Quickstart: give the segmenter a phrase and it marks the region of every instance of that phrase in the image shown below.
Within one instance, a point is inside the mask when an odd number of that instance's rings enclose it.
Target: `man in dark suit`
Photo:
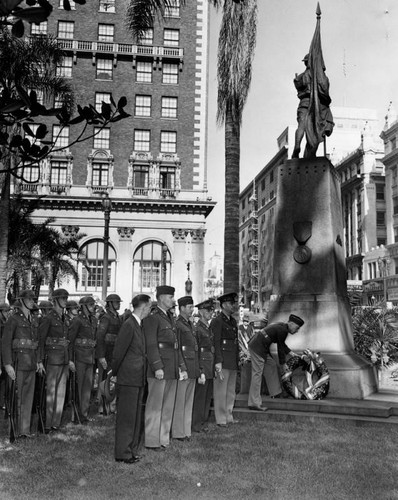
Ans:
[[[152,301],[148,295],[141,294],[134,297],[132,301],[133,311],[132,316],[123,323],[116,339],[113,352],[113,358],[111,366],[112,376],[116,377],[116,394],[117,398],[116,409],[115,454],[115,461],[132,464],[140,460],[138,453],[140,439],[142,403],[146,376],[146,364],[145,339],[141,323],[149,313]]]
[[[170,442],[170,432],[176,396],[177,382],[179,378],[188,379],[186,368],[178,341],[177,331],[174,319],[169,310],[174,306],[174,287],[163,285],[157,287],[156,295],[157,306],[153,313],[144,319],[143,324],[146,340],[148,364],[148,395],[145,412],[145,446],[156,451],[164,451]]]

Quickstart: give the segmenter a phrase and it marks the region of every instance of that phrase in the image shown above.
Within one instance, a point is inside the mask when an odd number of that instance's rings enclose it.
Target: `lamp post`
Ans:
[[[109,240],[109,233],[110,217],[110,213],[112,209],[112,203],[107,192],[103,197],[102,201],[102,205],[104,213],[104,238],[103,236],[104,244],[103,263],[102,296],[102,300],[105,301],[107,295],[108,279],[108,262]]]
[[[186,281],[185,284],[185,291],[187,295],[191,295],[192,291],[192,282],[190,278],[190,262],[188,262],[187,265],[187,272],[188,276]]]
[[[384,301],[387,305],[387,276],[390,264],[391,261],[389,257],[379,257],[378,260],[378,265],[380,274],[383,279],[383,291]]]

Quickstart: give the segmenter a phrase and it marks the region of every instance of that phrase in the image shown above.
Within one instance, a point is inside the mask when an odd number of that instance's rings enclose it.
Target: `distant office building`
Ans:
[[[223,260],[221,256],[215,252],[210,258],[207,264],[205,272],[205,280],[204,285],[205,293],[206,297],[210,298],[214,297],[215,298],[223,294]]]

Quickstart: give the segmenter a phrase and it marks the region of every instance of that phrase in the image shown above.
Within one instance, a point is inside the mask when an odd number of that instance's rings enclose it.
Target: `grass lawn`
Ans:
[[[159,453],[143,449],[141,462],[131,465],[116,463],[113,457],[114,417],[98,417],[87,426],[69,424],[62,432],[9,444],[6,438],[0,438],[0,500],[117,499],[258,499],[303,499],[320,500],[359,499],[398,499],[398,427],[390,424],[381,425],[340,420],[298,419],[293,422],[276,422],[264,420],[244,420],[225,429],[212,425],[209,434],[195,434],[190,442],[173,441],[167,452]]]

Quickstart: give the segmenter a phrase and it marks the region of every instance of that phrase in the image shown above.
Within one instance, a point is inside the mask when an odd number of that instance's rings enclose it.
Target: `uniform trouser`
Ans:
[[[236,392],[236,386],[237,370],[231,370],[222,368],[222,372],[225,379],[221,380],[219,375],[214,381],[213,389],[214,395],[214,407],[216,423],[219,424],[224,424],[232,422],[233,420],[232,412],[235,400]]]
[[[173,438],[182,438],[191,436],[192,412],[195,388],[195,379],[190,379],[186,380],[178,380],[177,384],[176,399],[173,416],[171,432]]]
[[[55,365],[47,364],[46,371],[46,428],[49,429],[52,427],[60,427],[62,416],[65,399],[66,388],[69,369],[69,365]]]
[[[17,392],[18,420],[18,434],[26,435],[30,434],[30,430],[31,418],[34,395],[36,372],[35,370],[26,371],[22,370],[17,370]]]
[[[205,384],[200,384],[196,382],[193,406],[192,421],[192,431],[199,432],[202,428],[202,426],[208,422],[211,402],[213,395],[213,379],[207,379]]]
[[[78,386],[78,392],[80,413],[83,418],[87,418],[89,410],[91,393],[93,381],[93,365],[91,364],[75,361]]]
[[[144,388],[120,385],[116,384],[116,407],[115,446],[115,459],[127,459],[137,455],[140,441],[141,429],[142,402],[143,398]]]
[[[252,370],[251,381],[248,400],[248,406],[261,406],[262,404],[261,390],[262,376],[265,378],[270,396],[274,396],[282,392],[277,365],[270,353],[268,353],[265,359],[249,348],[251,357]]]
[[[159,380],[152,378],[148,378],[148,394],[145,411],[145,447],[153,447],[168,446],[170,441],[170,432],[176,396],[177,383],[177,379]]]

